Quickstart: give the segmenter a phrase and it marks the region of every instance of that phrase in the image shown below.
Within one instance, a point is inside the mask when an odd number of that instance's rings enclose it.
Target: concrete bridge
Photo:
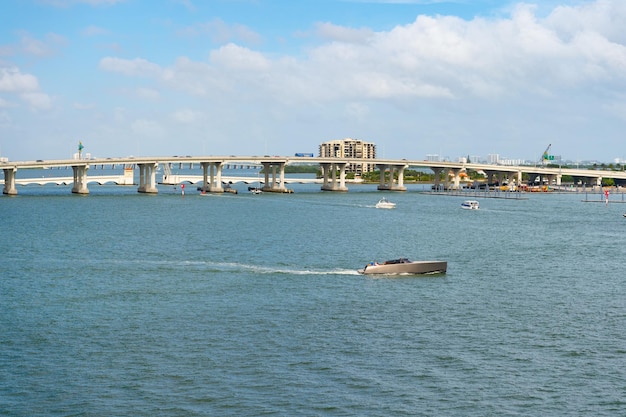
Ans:
[[[81,189],[86,189],[87,183],[97,183],[101,185],[112,183],[118,185],[134,185],[134,173],[132,168],[125,168],[123,174],[119,175],[110,175],[88,176],[81,181],[77,181],[76,176],[70,177],[48,177],[13,179],[14,186],[17,185],[23,185],[36,184],[42,186],[48,184],[64,185],[73,184],[72,192],[79,193]],[[5,188],[7,187],[6,181],[0,181],[0,184],[4,184]]]
[[[523,173],[547,179],[550,184],[560,185],[562,176],[568,175],[599,186],[603,178],[626,180],[626,172],[579,169],[568,169],[526,166],[511,166],[414,160],[343,158],[260,156],[233,156],[133,157],[99,158],[85,159],[21,161],[17,162],[8,161],[0,162],[0,167],[4,174],[3,194],[12,195],[17,194],[16,184],[24,183],[28,179],[16,179],[16,173],[20,170],[71,167],[73,171],[72,184],[72,193],[89,194],[87,184],[94,181],[103,183],[86,175],[90,167],[105,166],[109,167],[122,166],[127,167],[124,176],[133,175],[135,168],[139,170],[138,193],[157,193],[156,171],[161,164],[165,169],[162,184],[176,184],[186,181],[192,182],[192,179],[172,175],[170,166],[187,164],[192,165],[197,164],[202,168],[202,191],[220,194],[225,191],[223,185],[226,179],[223,175],[223,168],[234,166],[262,166],[264,171],[263,190],[267,192],[287,193],[292,191],[286,188],[285,166],[291,164],[318,164],[322,171],[321,189],[326,191],[347,192],[346,171],[348,166],[361,165],[374,165],[381,172],[378,190],[405,191],[404,180],[404,171],[408,168],[430,168],[435,174],[435,187],[444,186],[448,189],[460,189],[461,172],[469,170],[483,171],[491,184],[496,177],[500,185],[505,180],[521,183]],[[111,182],[127,184],[128,178],[124,180]]]

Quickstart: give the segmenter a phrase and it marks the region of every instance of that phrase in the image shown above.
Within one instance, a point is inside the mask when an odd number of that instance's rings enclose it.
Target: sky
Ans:
[[[452,161],[498,154],[503,159],[537,161],[551,144],[550,153],[565,160],[612,162],[626,159],[626,0],[537,0],[528,2],[480,0],[3,0],[0,16],[0,156],[14,161],[71,158],[82,141],[85,153],[98,157],[192,155],[292,155],[297,152],[317,153],[321,142],[349,138],[376,143],[378,157],[422,159],[434,154]]]

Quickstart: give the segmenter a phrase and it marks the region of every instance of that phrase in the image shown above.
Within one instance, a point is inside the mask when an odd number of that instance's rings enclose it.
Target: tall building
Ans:
[[[366,142],[349,138],[326,142],[319,145],[319,157],[352,158],[376,159],[376,145],[373,143]],[[375,170],[375,164],[349,164],[346,168],[346,172],[351,172],[358,176],[364,173],[370,172]]]
[[[500,159],[500,155],[498,154],[488,154],[487,159],[487,163],[490,164],[498,164]]]

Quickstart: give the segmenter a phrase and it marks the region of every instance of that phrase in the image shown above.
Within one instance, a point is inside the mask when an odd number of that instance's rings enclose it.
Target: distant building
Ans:
[[[373,143],[365,142],[349,138],[326,142],[319,145],[319,157],[351,158],[376,159],[376,145]],[[375,164],[349,164],[346,168],[346,172],[353,173],[358,176],[364,173],[370,172],[375,170]]]
[[[487,157],[487,163],[490,164],[498,164],[500,159],[500,155],[498,154],[489,154]]]

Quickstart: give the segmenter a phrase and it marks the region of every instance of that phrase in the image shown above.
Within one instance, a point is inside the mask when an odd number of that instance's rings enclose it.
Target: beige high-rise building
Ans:
[[[366,142],[349,138],[326,142],[319,145],[319,157],[353,158],[376,159],[376,145],[373,143]],[[364,173],[370,172],[375,170],[375,164],[349,164],[346,168],[346,172],[351,172],[358,176]]]

